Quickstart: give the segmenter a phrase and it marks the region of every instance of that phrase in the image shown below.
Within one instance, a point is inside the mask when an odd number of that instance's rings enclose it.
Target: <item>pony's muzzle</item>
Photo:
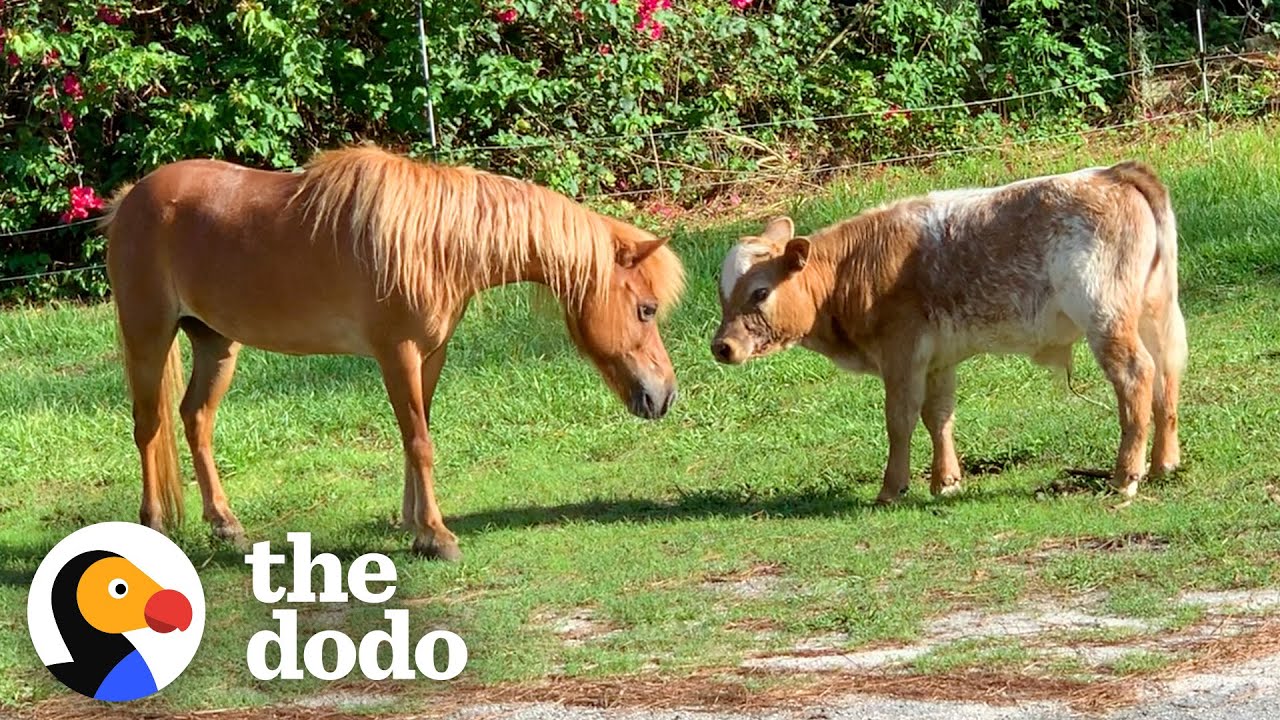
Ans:
[[[669,385],[661,386],[654,383],[638,382],[633,388],[628,405],[631,412],[637,416],[646,419],[658,419],[666,415],[676,398],[677,392],[674,382]]]

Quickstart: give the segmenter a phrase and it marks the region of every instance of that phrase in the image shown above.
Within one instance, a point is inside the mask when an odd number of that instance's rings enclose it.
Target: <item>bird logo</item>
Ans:
[[[38,655],[55,678],[70,689],[94,699],[121,702],[153,695],[178,676],[194,655],[204,626],[204,598],[197,573],[181,550],[161,534],[140,525],[125,523],[100,523],[73,533],[53,548],[38,568],[28,600],[28,624]]]

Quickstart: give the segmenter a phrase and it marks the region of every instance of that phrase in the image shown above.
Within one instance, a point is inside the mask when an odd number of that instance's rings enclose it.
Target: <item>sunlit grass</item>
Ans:
[[[531,293],[516,287],[493,293],[468,315],[454,343],[432,414],[440,501],[467,558],[460,565],[427,564],[408,555],[409,538],[391,525],[400,505],[402,463],[397,431],[373,362],[354,358],[290,358],[247,349],[219,418],[216,450],[232,504],[252,537],[282,545],[286,531],[311,531],[315,545],[349,560],[361,552],[387,552],[400,568],[399,592],[387,606],[411,608],[413,636],[444,626],[465,637],[473,655],[464,680],[492,683],[562,673],[600,675],[736,664],[746,652],[786,648],[806,637],[843,632],[849,645],[914,638],[925,620],[962,605],[1010,606],[1024,599],[1109,593],[1104,610],[1179,625],[1186,617],[1171,600],[1179,591],[1274,584],[1280,565],[1280,512],[1263,489],[1277,480],[1280,432],[1280,148],[1262,127],[1221,134],[1210,158],[1199,135],[1164,142],[1028,150],[853,177],[794,209],[800,231],[808,231],[890,198],[935,188],[996,183],[1135,156],[1152,162],[1170,185],[1181,228],[1181,272],[1191,348],[1182,415],[1185,472],[1146,487],[1141,501],[1115,512],[1112,499],[1089,492],[1063,494],[1048,488],[1067,466],[1110,466],[1119,434],[1113,414],[1072,397],[1052,375],[1020,358],[978,358],[960,370],[957,440],[964,459],[1008,461],[1004,471],[970,478],[961,497],[934,502],[919,479],[900,508],[872,508],[886,451],[879,382],[844,375],[820,357],[797,350],[735,369],[713,363],[706,344],[718,320],[714,278],[724,250],[759,217],[675,233],[673,243],[688,265],[690,292],[663,332],[681,381],[682,399],[667,419],[651,424],[632,418],[573,351],[555,317],[531,310]],[[138,473],[110,306],[19,308],[0,313],[0,703],[23,705],[63,692],[40,665],[25,632],[26,586],[41,557],[58,539],[84,524],[137,517]],[[204,645],[193,666],[157,701],[182,708],[265,704],[315,692],[318,683],[257,683],[244,668],[248,636],[271,625],[270,610],[250,597],[247,566],[193,519],[175,537],[200,569],[210,610]],[[1119,552],[1043,548],[1050,539],[1140,533],[1158,536],[1164,544]],[[382,624],[380,608],[356,608],[343,616],[303,610],[303,629],[337,627],[356,637]],[[704,581],[774,567],[778,577],[767,593],[735,595]],[[610,633],[569,644],[556,631],[556,620],[586,609]],[[1082,347],[1075,356],[1082,392],[1110,404],[1110,389]],[[917,432],[913,467],[927,469],[927,438]],[[1124,665],[1138,673],[1157,664],[1135,656]],[[187,516],[199,519],[198,494],[190,488]]]

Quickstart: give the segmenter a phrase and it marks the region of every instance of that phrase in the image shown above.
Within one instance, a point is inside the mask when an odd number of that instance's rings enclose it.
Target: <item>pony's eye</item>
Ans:
[[[639,305],[638,312],[639,319],[643,322],[649,322],[653,320],[657,313],[657,308],[656,304],[648,303]]]
[[[128,593],[128,584],[122,579],[113,579],[108,585],[109,594],[110,594],[112,598],[119,599],[123,598]]]
[[[770,295],[770,289],[767,287],[762,287],[754,290],[751,295],[751,302],[758,305],[763,302]]]

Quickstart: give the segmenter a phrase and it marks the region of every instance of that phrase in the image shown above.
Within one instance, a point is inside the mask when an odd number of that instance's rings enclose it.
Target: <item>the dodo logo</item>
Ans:
[[[109,701],[127,701],[151,695],[174,680],[189,664],[199,645],[204,626],[205,604],[199,577],[186,555],[166,537],[141,525],[110,521],[83,528],[60,541],[43,560],[32,581],[28,602],[28,626],[37,654],[55,677],[67,687],[89,697]]]

